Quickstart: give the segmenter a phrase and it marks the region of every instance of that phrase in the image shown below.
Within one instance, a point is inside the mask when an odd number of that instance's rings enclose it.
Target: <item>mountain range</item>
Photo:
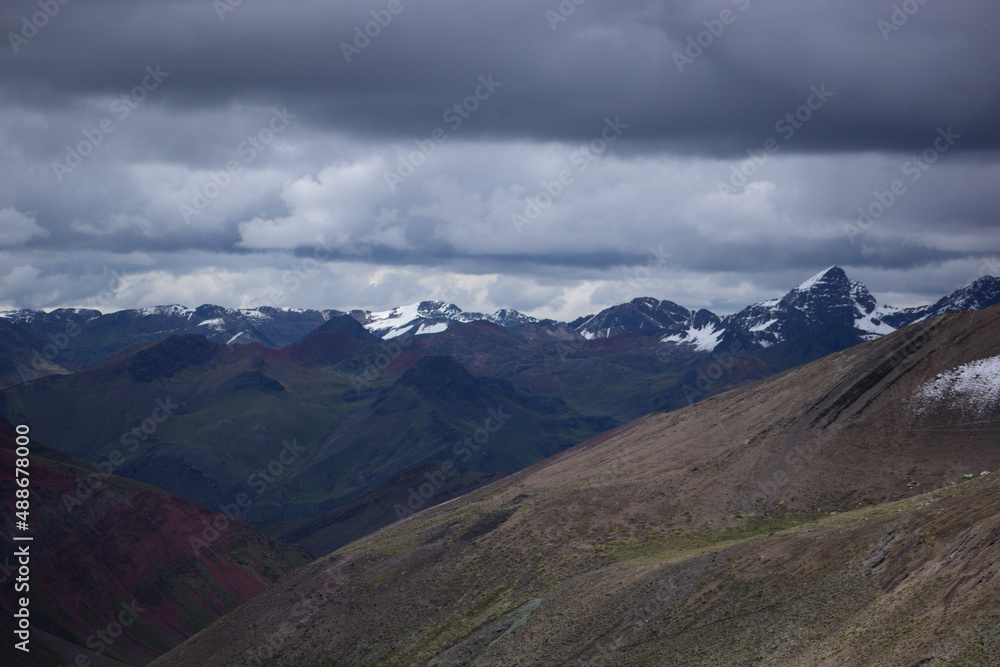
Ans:
[[[1000,588],[996,550],[1000,535],[1000,449],[1000,375],[1000,307],[932,318],[725,394],[670,412],[650,414],[442,505],[423,510],[297,570],[260,596],[161,658],[154,665],[248,664],[619,665],[957,665],[992,665],[1000,650],[996,603]]]
[[[507,310],[487,319],[436,301],[380,313],[302,311],[163,308],[98,315],[93,311],[19,312],[0,324],[0,341],[10,340],[9,350],[41,336],[65,345],[59,359],[68,359],[58,372],[0,391],[0,414],[34,424],[40,439],[67,453],[98,464],[130,444],[116,473],[219,510],[249,486],[261,485],[260,493],[239,519],[273,537],[302,544],[316,553],[325,553],[396,520],[415,504],[422,508],[445,501],[538,462],[581,441],[652,412],[673,410],[789,369],[949,310],[1000,301],[1000,280],[986,277],[927,308],[901,311],[879,306],[867,290],[834,266],[796,287],[781,299],[760,303],[724,318],[653,299],[638,299],[572,323],[535,321]],[[460,444],[480,430],[492,411],[503,410],[513,418],[475,450]],[[276,459],[297,455],[272,484],[261,471]],[[141,429],[164,401],[176,407],[148,433]],[[430,497],[413,499],[411,491],[429,477],[435,481]],[[135,339],[141,341],[95,361],[103,352]],[[19,357],[9,352],[0,357],[16,367]]]
[[[837,339],[827,351],[870,339],[937,315],[964,310],[985,308],[1000,303],[1000,279],[987,275],[930,305],[903,310],[880,304],[864,285],[850,279],[842,269],[834,265],[800,284],[782,297],[754,304],[734,314],[721,317],[707,310],[690,310],[670,301],[642,297],[569,322],[540,320],[506,308],[490,314],[463,311],[453,304],[429,300],[381,312],[286,309],[273,308],[231,309],[206,304],[194,309],[177,305],[119,311],[107,314],[88,309],[59,309],[48,312],[28,309],[0,311],[0,351],[6,363],[0,369],[3,387],[48,373],[75,371],[138,343],[152,341],[169,334],[196,334],[226,345],[258,344],[277,349],[297,341],[331,318],[349,314],[379,339],[389,340],[404,335],[433,335],[461,323],[487,322],[509,329],[532,341],[583,341],[637,334],[662,334],[662,342],[688,345],[700,352],[763,349],[775,344],[818,334]]]
[[[878,635],[886,616],[868,602],[903,576],[926,587],[940,585],[907,559],[954,551],[963,539],[989,543],[994,483],[980,472],[996,470],[997,336],[1000,281],[988,276],[927,307],[903,310],[880,305],[864,287],[833,266],[777,298],[724,317],[645,297],[566,324],[502,310],[487,317],[435,301],[378,313],[167,307],[102,315],[90,310],[17,311],[0,320],[0,363],[19,376],[0,392],[0,416],[31,427],[39,484],[33,511],[42,518],[43,582],[40,589],[47,664],[65,664],[80,652],[98,659],[88,641],[127,595],[155,610],[127,640],[106,648],[105,664],[140,664],[168,651],[217,618],[219,622],[164,657],[164,664],[266,664],[280,660],[331,664],[660,662],[696,664],[736,646],[766,647],[781,626],[826,637],[829,655],[860,656],[859,643],[822,634],[829,628],[862,627],[864,641],[882,641],[884,664],[914,664],[926,657]],[[811,554],[802,593],[809,606],[786,606],[761,635],[726,611],[732,606],[746,616],[783,598],[755,563],[777,563],[784,578],[793,577],[799,552]],[[822,616],[828,581],[847,582],[847,620]],[[200,559],[190,549],[215,522],[233,527]],[[974,606],[956,617],[965,637],[980,637],[984,621]],[[955,568],[956,582],[989,575],[991,564],[974,559]],[[688,633],[707,624],[732,640],[699,647]],[[81,566],[60,566],[59,553],[90,553]],[[930,514],[936,502],[958,514],[950,524]],[[110,576],[130,560],[142,564],[114,582]],[[0,422],[0,446],[10,448],[10,422]],[[87,493],[96,474],[103,484],[79,504],[71,499]],[[72,592],[93,580],[95,600]],[[909,604],[923,604],[917,590],[898,593]],[[975,655],[971,640],[947,656]],[[853,568],[866,557],[871,564],[861,580]],[[834,538],[847,541],[836,553],[822,550]],[[912,528],[931,521],[933,535]],[[558,620],[580,618],[576,629]]]

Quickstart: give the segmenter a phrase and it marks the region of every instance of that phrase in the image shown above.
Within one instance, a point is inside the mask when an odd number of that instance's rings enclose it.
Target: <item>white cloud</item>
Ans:
[[[45,237],[51,233],[37,223],[36,214],[32,212],[23,213],[12,207],[0,209],[0,246],[19,246],[36,237]]]

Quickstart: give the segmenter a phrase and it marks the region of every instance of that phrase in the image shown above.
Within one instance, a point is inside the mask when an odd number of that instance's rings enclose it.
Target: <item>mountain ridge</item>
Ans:
[[[902,309],[880,304],[863,283],[849,279],[844,270],[835,264],[807,279],[781,297],[751,304],[734,314],[720,316],[706,309],[692,310],[671,301],[642,296],[568,322],[539,319],[505,307],[490,314],[464,310],[449,302],[426,300],[381,311],[325,309],[321,310],[265,307],[233,309],[207,304],[192,309],[180,304],[130,309],[105,314],[93,309],[60,308],[48,312],[28,309],[0,311],[0,319],[29,330],[33,328],[47,334],[54,324],[74,322],[86,329],[111,325],[139,330],[134,335],[147,337],[167,332],[200,334],[228,345],[256,342],[275,349],[296,342],[331,318],[350,315],[378,338],[389,339],[404,335],[428,335],[442,332],[453,324],[483,321],[514,330],[549,329],[555,339],[567,335],[581,341],[662,330],[665,342],[693,344],[699,350],[714,351],[722,341],[740,337],[753,349],[764,348],[786,339],[787,318],[797,319],[790,329],[810,328],[810,319],[856,328],[860,340],[869,340],[934,316],[969,309],[982,309],[1000,303],[1000,278],[985,275],[928,305]],[[159,322],[160,330],[135,326],[136,321]],[[75,362],[93,363],[87,355],[76,355]]]

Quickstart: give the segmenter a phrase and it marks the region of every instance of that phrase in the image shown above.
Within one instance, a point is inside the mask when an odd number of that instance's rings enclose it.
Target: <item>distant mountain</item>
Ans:
[[[163,337],[169,334],[195,333],[222,344],[244,344],[256,342],[272,347],[281,347],[299,339],[332,317],[344,314],[333,310],[308,310],[265,307],[249,309],[228,309],[212,305],[204,305],[194,309],[178,305],[126,310],[105,314],[95,310],[77,309],[60,309],[49,312],[34,310],[0,311],[0,318],[17,325],[40,341],[45,341],[47,336],[65,334],[67,322],[79,325],[79,332],[60,351],[60,356],[84,364],[93,363],[134,344]]]
[[[721,321],[719,339],[721,347],[739,344],[746,350],[766,348],[787,341],[828,335],[832,332],[842,335],[843,340],[838,349],[890,333],[896,329],[883,321],[884,314],[874,298],[863,284],[849,279],[841,268],[834,266],[803,282],[780,299],[757,303]]]
[[[693,311],[670,301],[642,297],[569,322],[536,319],[511,309],[500,309],[491,314],[463,311],[455,305],[439,301],[424,301],[379,312],[355,310],[348,314],[379,339],[390,340],[404,335],[421,336],[440,334],[453,325],[484,321],[515,331],[522,338],[536,342],[596,340],[631,335],[661,334],[663,342],[689,346],[698,352],[766,349],[781,342],[828,339],[821,349],[832,351],[881,336],[927,318],[961,310],[982,309],[1000,303],[1000,278],[986,276],[928,306],[900,309],[880,304],[862,283],[849,279],[843,269],[833,266],[813,276],[780,298],[754,304],[725,318],[706,310]],[[34,366],[19,364],[21,371],[34,371],[39,376],[88,366],[132,345],[172,334],[199,334],[221,344],[238,345],[257,343],[276,349],[300,340],[328,320],[346,314],[339,311],[270,308],[230,309],[206,304],[195,309],[175,305],[121,311],[104,315],[93,309],[60,309],[52,311],[22,310],[0,312],[0,318],[17,328],[24,346],[15,354],[4,348],[4,333],[0,330],[0,387],[22,381],[8,370],[13,358],[34,360]],[[79,328],[67,345],[57,345],[46,359],[37,354],[56,337],[61,338],[69,326]]]
[[[733,315],[721,317],[707,310],[692,311],[673,302],[647,297],[637,298],[567,323],[531,318],[515,311],[501,310],[491,315],[464,311],[449,303],[427,301],[378,313],[356,313],[356,317],[377,337],[388,339],[405,334],[417,335],[441,333],[454,323],[487,321],[515,330],[531,340],[595,340],[627,335],[661,333],[663,342],[688,345],[698,352],[742,350],[746,352],[768,348],[782,342],[827,339],[821,349],[830,352],[884,335],[927,318],[958,311],[987,308],[1000,303],[1000,278],[984,277],[929,306],[902,309],[880,304],[863,283],[850,279],[842,268],[833,266],[818,273],[779,298],[754,304]]]
[[[1000,278],[989,276],[985,276],[941,299],[932,305],[892,311],[886,314],[885,320],[889,325],[898,328],[948,313],[969,310],[982,310],[1000,303]]]
[[[417,343],[379,340],[350,316],[333,317],[298,342],[276,351],[259,344],[227,346],[190,334],[139,345],[73,374],[47,377],[0,391],[0,414],[32,424],[41,437],[67,453],[99,463],[130,444],[118,473],[215,509],[252,487],[263,491],[243,520],[276,536],[431,462],[452,459],[459,478],[466,480],[451,491],[461,490],[482,476],[510,474],[619,423],[615,417],[582,411],[559,396],[533,392],[509,379],[471,371],[465,364]],[[458,326],[490,329],[474,349],[499,349],[496,337],[512,342],[505,355],[516,361],[525,344],[499,325],[477,322]],[[499,429],[467,452],[455,445],[482,430],[492,411],[511,416]],[[397,516],[390,511],[374,519],[371,528]],[[284,469],[272,484],[265,470]],[[172,405],[169,415],[159,414],[164,404]]]
[[[769,348],[780,343],[810,343],[816,347],[814,358],[869,340],[877,338],[926,319],[957,311],[983,309],[1000,304],[1000,278],[984,277],[929,306],[902,310],[880,304],[862,283],[849,279],[841,267],[833,266],[806,280],[781,298],[757,303],[720,320],[706,315],[702,324],[694,323],[686,330],[671,333],[664,338],[665,342],[693,344],[697,349],[747,352]]]
[[[20,338],[17,353],[6,352],[4,326],[0,324],[0,388],[55,373],[77,370],[105,359],[133,345],[158,340],[170,335],[197,334],[219,343],[235,346],[257,343],[274,348],[282,347],[298,340],[331,318],[343,315],[340,311],[284,309],[265,307],[250,309],[227,309],[210,304],[193,309],[177,305],[119,311],[107,314],[85,309],[60,309],[52,311],[22,310],[0,312],[0,321],[15,328]]]
[[[514,327],[532,323],[538,321],[515,310],[501,309],[490,315],[473,312],[465,312],[453,304],[437,301],[423,301],[418,303],[399,307],[383,312],[356,311],[351,314],[370,331],[382,339],[391,339],[405,334],[414,335],[430,334],[444,332],[452,323],[466,323],[476,321],[488,321],[503,326]]]
[[[598,338],[606,338],[629,333],[652,332],[674,328],[680,325],[691,326],[695,313],[672,302],[645,297],[635,299],[628,303],[607,308],[596,315],[585,317],[572,322],[569,326],[587,340]]]

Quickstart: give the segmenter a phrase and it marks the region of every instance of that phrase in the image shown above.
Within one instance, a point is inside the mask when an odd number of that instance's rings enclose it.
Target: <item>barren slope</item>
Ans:
[[[995,476],[979,477],[980,471],[1000,469],[996,412],[974,419],[954,408],[932,406],[917,416],[908,403],[924,383],[960,364],[1000,354],[1000,309],[951,315],[874,341],[676,412],[651,416],[601,441],[587,443],[450,503],[428,510],[345,547],[295,574],[167,655],[160,664],[266,664],[280,656],[291,664],[628,664],[837,665],[980,664],[1000,647],[995,551],[1000,532],[1000,493]]]

